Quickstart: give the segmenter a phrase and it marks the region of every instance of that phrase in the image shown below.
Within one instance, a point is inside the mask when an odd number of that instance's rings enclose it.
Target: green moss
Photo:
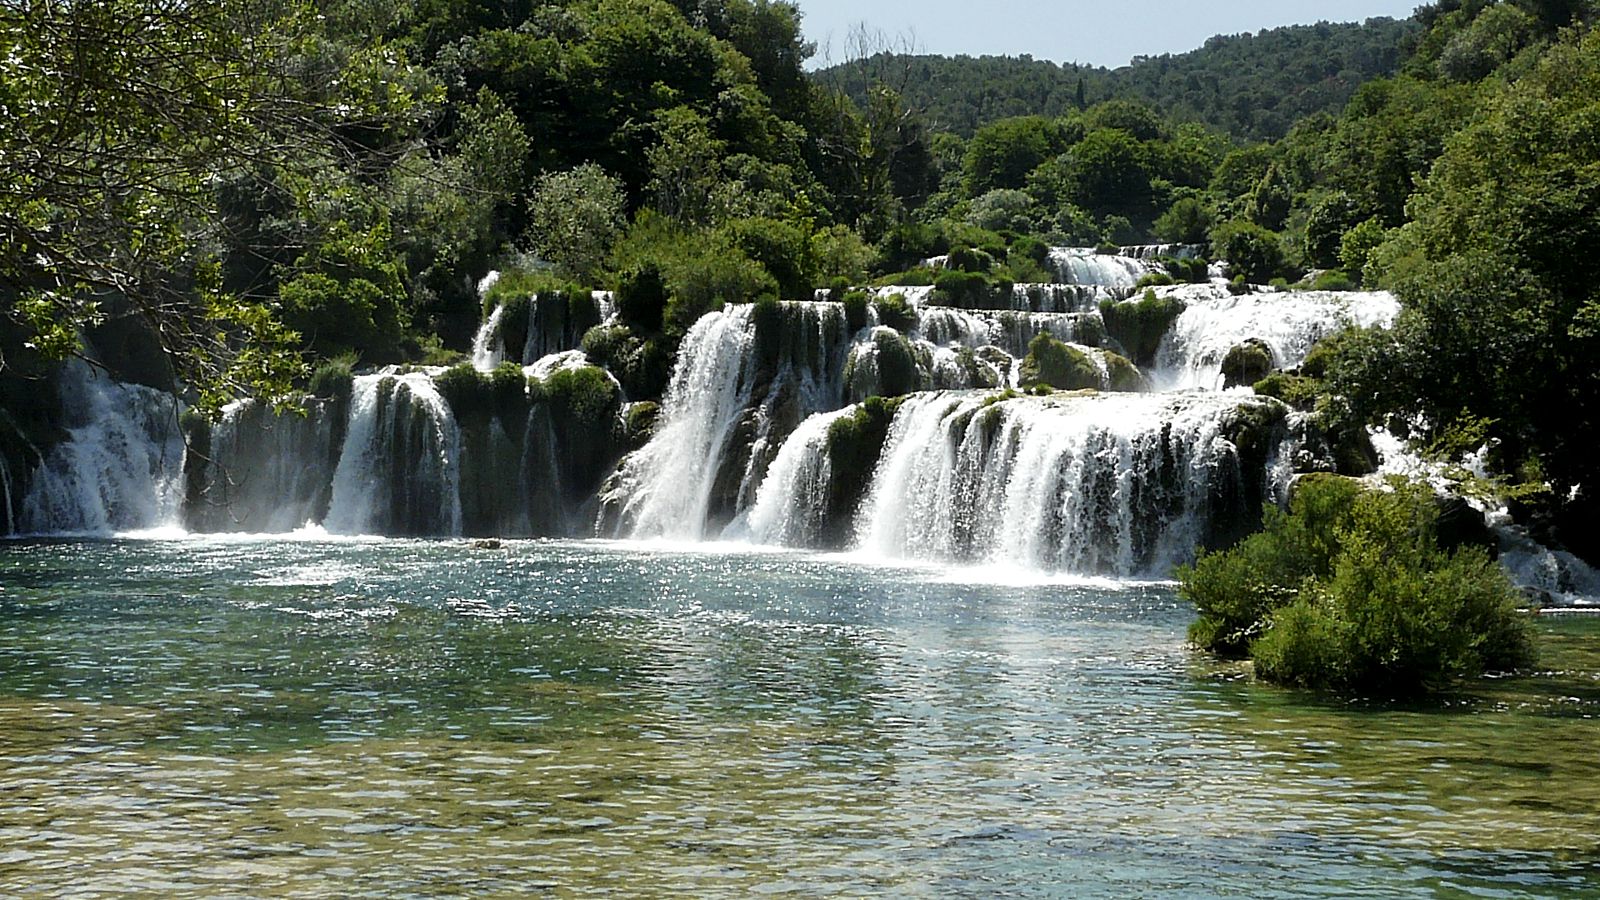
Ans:
[[[1101,369],[1087,353],[1042,333],[1030,341],[1029,350],[1021,365],[1020,382],[1022,387],[1029,388],[1044,386],[1064,390],[1076,390],[1100,387],[1102,382]]]
[[[1153,290],[1147,289],[1139,300],[1118,302],[1108,300],[1102,302],[1100,308],[1107,334],[1120,345],[1134,363],[1144,366],[1152,365],[1162,339],[1185,308],[1183,301],[1175,297],[1158,297]]]
[[[654,433],[660,414],[660,405],[652,401],[640,401],[628,405],[624,420],[625,442],[630,449],[637,449],[647,443]]]
[[[854,411],[833,421],[829,427],[825,443],[830,465],[830,477],[827,502],[830,520],[841,522],[846,521],[864,493],[878,460],[891,423],[903,400],[871,397],[856,406]]]
[[[848,330],[852,334],[865,327],[868,321],[867,310],[872,298],[870,294],[865,291],[848,291],[842,294],[841,301],[843,306]]]
[[[1138,289],[1156,286],[1168,286],[1176,283],[1174,278],[1171,275],[1164,272],[1152,272],[1141,277],[1134,286]]]
[[[1225,389],[1243,385],[1252,385],[1266,377],[1273,370],[1273,358],[1270,348],[1263,342],[1257,339],[1252,339],[1231,348],[1224,358],[1221,369],[1223,376]]]
[[[521,367],[514,363],[505,362],[489,373],[478,372],[471,364],[461,364],[433,377],[436,387],[459,421],[466,423],[484,420],[489,417],[507,417],[520,418],[526,414],[528,399],[527,383]]]
[[[621,383],[627,395],[634,400],[657,399],[663,395],[670,379],[671,357],[668,343],[661,337],[642,338],[627,325],[602,325],[591,329],[584,335],[581,345],[587,356],[613,373]]]

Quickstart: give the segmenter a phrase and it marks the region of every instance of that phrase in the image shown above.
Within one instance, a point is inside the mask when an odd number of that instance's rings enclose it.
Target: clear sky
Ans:
[[[848,34],[861,23],[898,43],[910,38],[917,53],[992,55],[1031,54],[1034,58],[1117,67],[1128,63],[1132,56],[1182,52],[1199,47],[1208,37],[1318,21],[1359,21],[1373,16],[1408,17],[1421,0],[1213,0],[907,0],[799,0],[806,37],[819,45],[813,67],[839,61],[848,56]]]

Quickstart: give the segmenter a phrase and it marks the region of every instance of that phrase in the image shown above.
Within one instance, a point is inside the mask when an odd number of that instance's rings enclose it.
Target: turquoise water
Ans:
[[[1182,637],[1192,611],[1165,586],[1036,581],[949,570],[874,568],[844,558],[564,542],[312,542],[186,540],[0,543],[0,896],[365,896],[804,893],[951,896],[1310,896],[1595,896],[1600,891],[1600,624],[1591,619],[1544,620],[1545,670],[1533,677],[1484,682],[1425,706],[1331,702],[1250,682],[1242,671],[1192,654]]]

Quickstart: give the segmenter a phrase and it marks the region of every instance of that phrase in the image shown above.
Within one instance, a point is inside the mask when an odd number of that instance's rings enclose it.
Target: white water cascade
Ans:
[[[335,420],[338,405],[330,401],[310,400],[303,414],[275,414],[269,407],[249,399],[228,405],[220,422],[212,429],[206,471],[199,496],[190,498],[186,519],[191,530],[213,532],[284,533],[321,520],[328,509],[329,491],[340,448],[335,440],[341,422]]]
[[[347,433],[332,481],[331,505],[323,527],[340,534],[459,535],[462,521],[459,483],[460,435],[453,415],[428,374],[415,372],[403,374],[384,373],[360,376],[354,380]]]
[[[1094,248],[1057,247],[1050,250],[1050,261],[1055,268],[1060,281],[1067,284],[1097,286],[1125,291],[1132,290],[1141,277],[1162,270],[1151,260],[1116,254],[1097,253]]]
[[[1270,405],[1265,401],[1216,395],[1109,394],[1022,398],[993,403],[983,394],[924,394],[907,400],[896,415],[857,522],[857,548],[879,556],[994,563],[1005,562],[1090,574],[1156,574],[1189,557],[1221,515],[1244,515],[1253,492],[1243,479],[1262,478],[1262,472],[1241,472],[1239,452],[1229,433],[1242,403]],[[1287,488],[1285,482],[1258,488],[1272,494]]]
[[[754,330],[752,324],[753,305],[743,303],[708,314],[694,324],[683,341],[663,406],[663,418],[652,440],[625,461],[608,496],[620,505],[620,520],[625,533],[634,538],[666,538],[697,540],[703,536],[715,478],[752,391]]]
[[[847,408],[811,416],[789,437],[770,466],[749,510],[725,530],[724,537],[780,546],[811,547],[820,545],[823,514],[826,510],[831,474],[831,460],[826,451],[828,432],[835,421],[854,410]]]
[[[32,533],[107,533],[177,526],[182,498],[185,449],[179,423],[180,405],[174,396],[148,387],[120,383],[84,363],[75,361],[67,365],[61,384],[63,406],[69,416],[67,439],[54,445],[32,476],[17,524],[20,531]]]
[[[503,305],[496,305],[490,312],[474,336],[471,354],[471,361],[475,369],[482,372],[491,371],[504,360],[504,342],[500,327],[506,310]]]
[[[1230,349],[1251,339],[1261,341],[1271,350],[1275,368],[1297,368],[1315,343],[1351,325],[1366,327],[1391,324],[1400,309],[1396,297],[1386,292],[1308,292],[1266,293],[1232,296],[1224,287],[1212,285],[1186,285],[1157,291],[1186,301],[1186,308],[1166,334],[1157,353],[1155,378],[1157,386],[1170,390],[1192,389],[1215,390],[1222,386],[1222,364]]]

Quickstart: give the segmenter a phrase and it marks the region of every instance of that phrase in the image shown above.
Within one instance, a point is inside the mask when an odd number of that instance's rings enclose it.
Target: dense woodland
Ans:
[[[623,323],[593,334],[585,349],[619,375],[632,400],[660,396],[679,340],[696,317],[725,303],[807,298],[816,287],[933,282],[946,294],[1043,279],[1046,247],[1148,241],[1204,243],[1240,282],[1393,288],[1405,306],[1395,330],[1342,335],[1306,371],[1273,377],[1262,388],[1338,424],[1385,423],[1445,459],[1486,445],[1486,479],[1462,473],[1464,488],[1500,491],[1545,538],[1600,558],[1593,519],[1600,476],[1600,309],[1591,247],[1600,233],[1600,36],[1589,29],[1596,6],[1583,0],[1446,0],[1419,8],[1414,21],[1279,29],[1108,72],[1031,62],[866,56],[812,77],[798,8],[769,0],[591,0],[484,4],[445,0],[297,4],[263,0],[46,0],[8,4],[0,18],[0,283],[6,312],[4,407],[22,410],[30,372],[131,321],[158,338],[172,379],[206,410],[243,391],[292,402],[317,366],[458,361],[483,313],[478,280],[500,269],[499,295],[570,286],[616,289]],[[918,268],[937,254],[951,254],[950,270]]]

